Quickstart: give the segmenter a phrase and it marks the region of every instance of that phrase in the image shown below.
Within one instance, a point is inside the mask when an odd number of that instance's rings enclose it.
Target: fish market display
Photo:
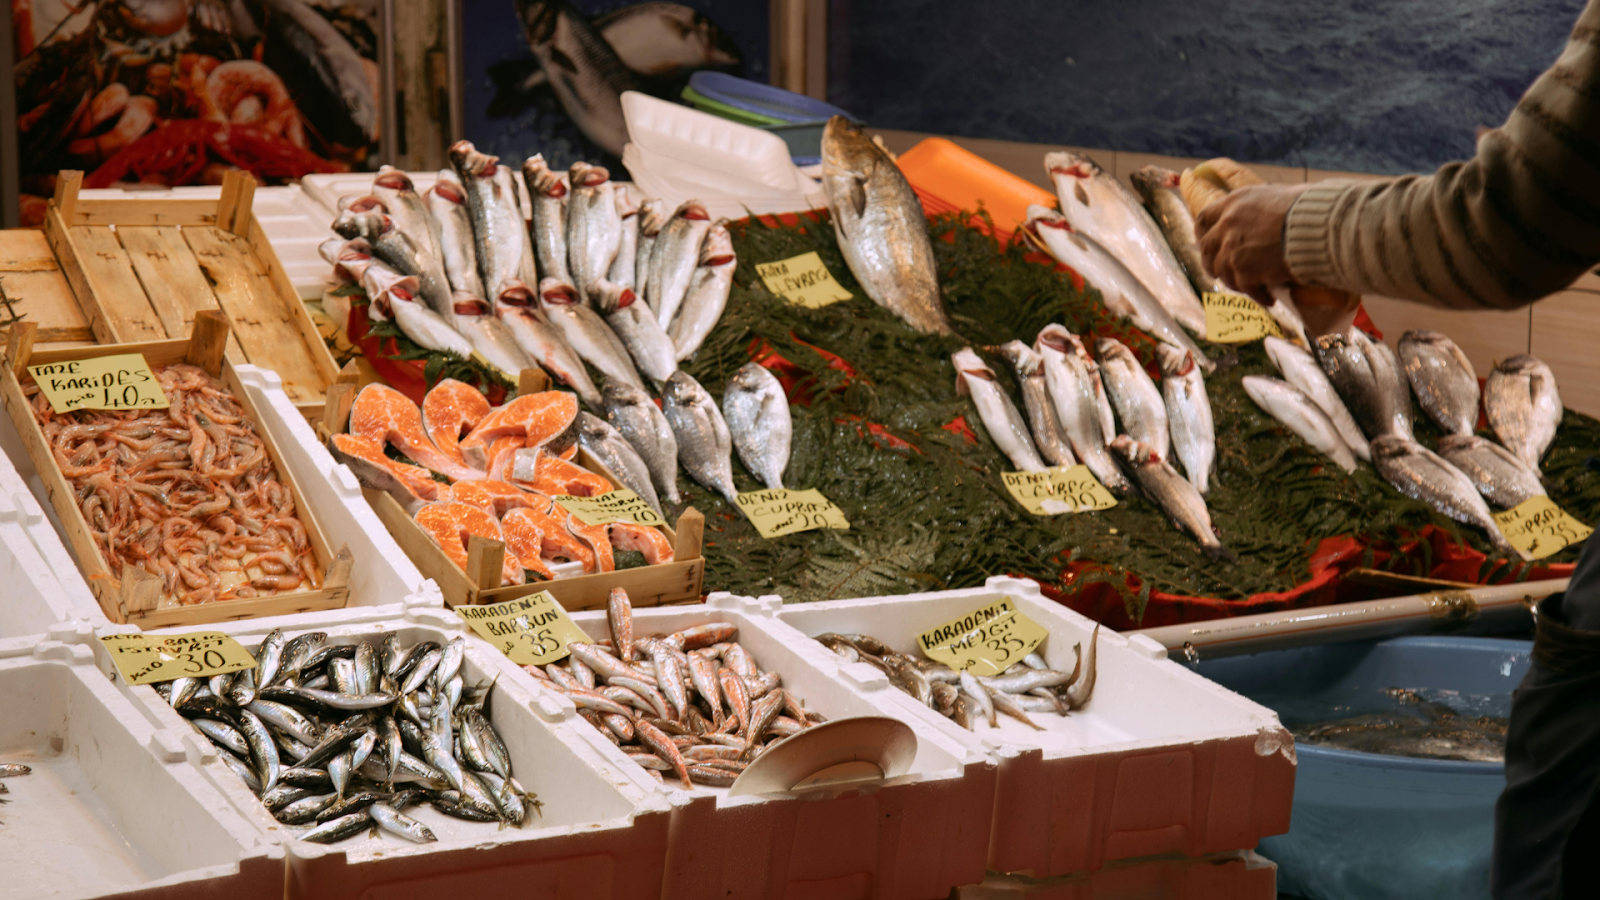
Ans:
[[[722,403],[724,416],[732,442],[746,468],[755,475],[770,489],[783,489],[783,473],[789,462],[792,425],[789,402],[780,382],[766,367],[752,361],[740,368],[725,390]]]
[[[369,318],[393,321],[408,337],[427,349],[451,352],[463,357],[470,355],[474,347],[448,319],[419,299],[420,282],[415,276],[403,275],[372,256],[372,247],[364,239],[348,240],[331,238],[319,245],[319,255],[334,266],[339,277],[361,285],[371,302]]]
[[[1319,407],[1336,429],[1339,435],[1355,456],[1363,460],[1370,460],[1369,443],[1325,372],[1310,351],[1273,336],[1267,336],[1263,343],[1269,359],[1287,383],[1293,386]]]
[[[288,486],[280,481],[266,444],[238,401],[223,383],[195,365],[179,364],[153,368],[169,408],[121,411],[83,410],[58,415],[33,381],[24,389],[54,459],[76,495],[78,506],[113,579],[120,579],[126,567],[135,566],[162,580],[164,595],[186,605],[259,597],[322,587],[323,572]]]
[[[1213,416],[1203,377],[1191,355],[1164,344],[1158,346],[1157,353],[1162,372],[1161,388],[1168,419],[1173,451],[1183,466],[1188,479],[1203,496],[1209,492],[1209,480],[1216,456],[1216,440]]]
[[[1157,453],[1126,435],[1119,435],[1110,445],[1112,451],[1129,470],[1144,495],[1161,508],[1178,528],[1197,540],[1208,557],[1220,561],[1237,562],[1237,556],[1221,543],[1211,523],[1209,511],[1200,493]]]
[[[1346,334],[1322,335],[1315,343],[1314,352],[1329,380],[1367,437],[1372,440],[1387,436],[1412,440],[1409,389],[1392,356],[1383,345],[1374,343],[1361,331],[1353,329]]]
[[[1484,405],[1489,423],[1503,445],[1536,471],[1561,422],[1563,411],[1553,374],[1547,365],[1533,356],[1524,354],[1497,363],[1485,384]]]
[[[1512,509],[1531,497],[1547,495],[1537,472],[1514,454],[1494,442],[1475,435],[1446,434],[1438,442],[1437,453],[1466,475],[1488,502],[1503,509]]]
[[[737,490],[734,484],[731,464],[732,438],[722,413],[708,392],[688,374],[680,370],[673,373],[663,391],[662,408],[676,441],[679,460],[685,472],[701,484],[719,493],[731,504],[736,503]]]
[[[1035,448],[1049,465],[1058,467],[1075,465],[1077,461],[1071,449],[1071,441],[1061,423],[1050,395],[1042,356],[1020,340],[1014,340],[1002,346],[1000,352],[1010,368],[1022,392],[1027,419]]]
[[[1356,467],[1355,457],[1351,449],[1342,438],[1340,432],[1320,407],[1296,387],[1286,382],[1260,376],[1247,376],[1241,380],[1245,391],[1257,405],[1316,450],[1329,458],[1346,472],[1353,472]]]
[[[956,370],[958,395],[971,397],[986,430],[994,442],[1020,471],[1037,471],[1047,468],[1035,449],[1029,434],[1029,427],[1007,394],[998,384],[994,373],[971,348],[964,348],[953,355],[952,362]]]
[[[429,641],[404,647],[396,635],[357,644],[327,644],[325,632],[307,632],[291,638],[274,629],[256,650],[256,667],[204,680],[186,677],[156,685],[161,696],[217,747],[219,755],[297,840],[333,844],[367,832],[383,832],[412,843],[437,841],[434,831],[407,811],[427,806],[444,816],[506,827],[519,827],[541,808],[539,801],[515,780],[507,747],[490,719],[491,684],[467,684],[465,638],[457,636],[444,645]]]
[[[1043,360],[1047,387],[1059,420],[1069,439],[1074,455],[1087,466],[1101,484],[1122,494],[1132,489],[1130,483],[1108,451],[1109,440],[1114,436],[1114,422],[1111,431],[1107,431],[1101,403],[1104,393],[1098,371],[1090,369],[1061,336],[1047,329],[1041,332],[1035,345]]]
[[[1163,460],[1170,459],[1171,431],[1163,396],[1139,361],[1125,345],[1113,338],[1101,338],[1097,344],[1103,380],[1124,433],[1143,445]]]
[[[1423,409],[1445,432],[1460,435],[1472,435],[1478,419],[1480,392],[1476,375],[1471,363],[1457,345],[1444,334],[1429,330],[1413,330],[1405,333],[1398,343],[1398,354],[1412,390]]]
[[[826,720],[805,708],[803,701],[783,686],[780,674],[764,670],[738,640],[738,626],[728,622],[710,622],[665,635],[635,635],[629,595],[619,588],[612,590],[608,602],[609,640],[568,643],[569,657],[565,662],[523,667],[545,687],[568,696],[586,720],[660,781],[672,777],[687,791],[697,784],[725,788],[772,743]]]
[[[1373,463],[1379,473],[1402,494],[1425,503],[1452,519],[1481,528],[1495,547],[1513,558],[1526,559],[1525,555],[1510,544],[1499,529],[1473,480],[1441,457],[1414,441],[1386,434],[1372,441]]]
[[[881,670],[893,685],[963,727],[973,731],[981,721],[998,728],[998,714],[1004,714],[1038,730],[1044,730],[1032,717],[1043,714],[1065,716],[1090,702],[1096,679],[1096,648],[1099,626],[1095,626],[1086,653],[1080,643],[1073,646],[1075,665],[1071,673],[1050,669],[1038,649],[997,676],[981,676],[955,670],[940,662],[899,652],[870,635],[826,633],[814,637],[846,662],[865,662]]]

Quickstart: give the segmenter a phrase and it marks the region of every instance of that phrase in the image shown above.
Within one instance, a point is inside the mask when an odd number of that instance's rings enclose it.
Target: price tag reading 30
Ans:
[[[28,370],[57,414],[63,414],[82,409],[160,409],[169,407],[168,400],[142,354],[122,354],[56,363],[28,366]]]
[[[1526,553],[1534,560],[1546,558],[1569,546],[1583,542],[1594,530],[1570,516],[1546,496],[1535,496],[1508,511],[1492,513],[1501,531],[1513,546]]]
[[[770,489],[741,493],[736,496],[737,504],[763,537],[768,539],[797,532],[826,528],[848,530],[850,525],[842,510],[815,489],[803,490]]]
[[[256,662],[249,652],[233,638],[221,632],[201,632],[182,635],[119,634],[100,637],[125,681],[131,685],[153,684],[185,677],[207,678],[214,675],[231,673],[254,667]]]
[[[1229,293],[1205,292],[1202,298],[1205,311],[1206,327],[1206,340],[1218,343],[1241,344],[1263,339],[1268,336],[1283,337],[1282,332],[1269,312],[1248,296]]]
[[[1055,467],[1033,472],[1002,472],[1002,481],[1015,500],[1032,514],[1042,516],[1107,509],[1118,504],[1115,498],[1094,476],[1085,464],[1066,467]]]
[[[975,675],[996,675],[1022,660],[1049,636],[1042,626],[1020,613],[1011,599],[1003,598],[917,636],[919,647],[928,657],[944,663],[957,671],[970,670]]]
[[[556,502],[588,526],[604,525],[614,522],[632,522],[647,526],[659,526],[665,524],[661,516],[638,494],[628,488],[619,488],[598,496],[584,497],[561,495],[553,497]]]
[[[456,606],[455,611],[464,618],[470,627],[500,649],[515,663],[522,665],[542,665],[566,658],[570,654],[566,646],[571,642],[587,642],[592,639],[573,623],[565,611],[546,590],[530,596],[494,604]]]

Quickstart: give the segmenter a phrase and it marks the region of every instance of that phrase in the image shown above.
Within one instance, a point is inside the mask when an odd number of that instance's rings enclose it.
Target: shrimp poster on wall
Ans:
[[[10,0],[14,43],[22,222],[30,225],[41,221],[59,169],[84,169],[86,188],[137,184],[166,186],[218,183],[230,166],[247,170],[266,183],[278,183],[310,173],[372,168],[378,148],[379,0],[107,0]]]

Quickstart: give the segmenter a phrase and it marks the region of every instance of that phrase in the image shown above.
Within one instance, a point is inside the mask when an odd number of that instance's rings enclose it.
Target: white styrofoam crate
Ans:
[[[1043,878],[1096,870],[1110,861],[1174,853],[1192,856],[1254,847],[1261,837],[1288,831],[1295,773],[1293,740],[1272,712],[1167,660],[1165,649],[1146,638],[1100,629],[1096,688],[1087,706],[1069,716],[1036,715],[1043,733],[1002,715],[995,730],[982,723],[971,733],[889,684],[875,668],[860,662],[843,666],[886,685],[880,701],[902,717],[947,734],[977,739],[1000,757],[988,869]],[[1074,644],[1088,645],[1094,622],[1042,596],[1035,581],[995,576],[982,588],[781,606],[777,620],[807,637],[827,632],[870,634],[901,651],[917,655],[916,635],[1005,596],[1052,635],[1038,649],[1053,668],[1072,670]],[[803,642],[811,656],[838,659],[815,640]]]
[[[277,900],[284,894],[286,850],[267,842],[189,760],[177,733],[156,726],[94,667],[91,648],[78,642],[0,640],[0,761],[31,765],[31,775],[7,780],[9,790],[0,817],[0,898],[119,898],[147,900],[218,897],[240,900]]]
[[[6,586],[0,593],[0,638],[43,633],[53,624],[72,621],[107,622],[56,528],[53,510],[48,503],[41,505],[28,481],[39,481],[9,417],[0,417],[0,446],[6,451],[0,454],[0,583]],[[26,463],[26,474],[11,460],[19,458]],[[37,493],[44,495],[41,482]]]
[[[1276,900],[1276,864],[1250,851],[1241,850],[1195,858],[1169,857],[1113,863],[1096,872],[1042,880],[1010,875],[992,875],[981,883],[960,888],[954,896],[960,900]]]
[[[543,813],[519,829],[453,819],[424,806],[406,811],[437,834],[439,841],[418,846],[386,834],[374,838],[365,834],[328,846],[293,840],[293,830],[278,823],[240,779],[217,758],[219,751],[175,713],[151,687],[124,688],[173,733],[187,732],[182,743],[211,781],[265,838],[288,848],[288,898],[356,898],[534,896],[556,898],[625,898],[655,896],[659,892],[670,819],[670,804],[644,772],[621,767],[601,751],[609,744],[575,716],[510,673],[518,670],[500,652],[467,631],[457,615],[425,604],[414,604],[397,618],[371,620],[359,608],[298,616],[225,623],[215,627],[232,635],[253,652],[272,627],[284,627],[286,635],[322,630],[332,644],[376,641],[393,632],[407,646],[426,639],[443,643],[462,633],[469,639],[463,670],[469,686],[496,682],[490,716],[510,752],[514,777],[543,803]]]
[[[954,886],[982,879],[993,805],[995,760],[974,743],[955,739],[911,720],[919,748],[908,773],[866,787],[845,785],[802,795],[728,796],[725,788],[698,786],[692,791],[662,785],[675,804],[662,894],[663,898],[868,897],[913,900],[945,896]],[[635,608],[634,634],[668,633],[707,622],[726,621],[739,626],[739,640],[763,669],[775,671],[806,706],[834,720],[882,713],[876,705],[846,679],[840,679],[835,662],[800,652],[800,642],[773,630],[773,600],[760,601],[719,592],[700,605]],[[552,690],[538,689],[569,712],[574,723],[599,740],[608,757],[645,774],[573,711],[570,701]],[[609,633],[603,611],[573,613],[577,625],[596,639]]]

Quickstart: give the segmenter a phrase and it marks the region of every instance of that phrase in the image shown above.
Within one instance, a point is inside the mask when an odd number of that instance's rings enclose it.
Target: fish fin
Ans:
[[[1237,564],[1239,560],[1236,554],[1225,546],[1218,545],[1214,546],[1204,546],[1202,548],[1207,556],[1214,561],[1222,562],[1226,562],[1230,564]]]

